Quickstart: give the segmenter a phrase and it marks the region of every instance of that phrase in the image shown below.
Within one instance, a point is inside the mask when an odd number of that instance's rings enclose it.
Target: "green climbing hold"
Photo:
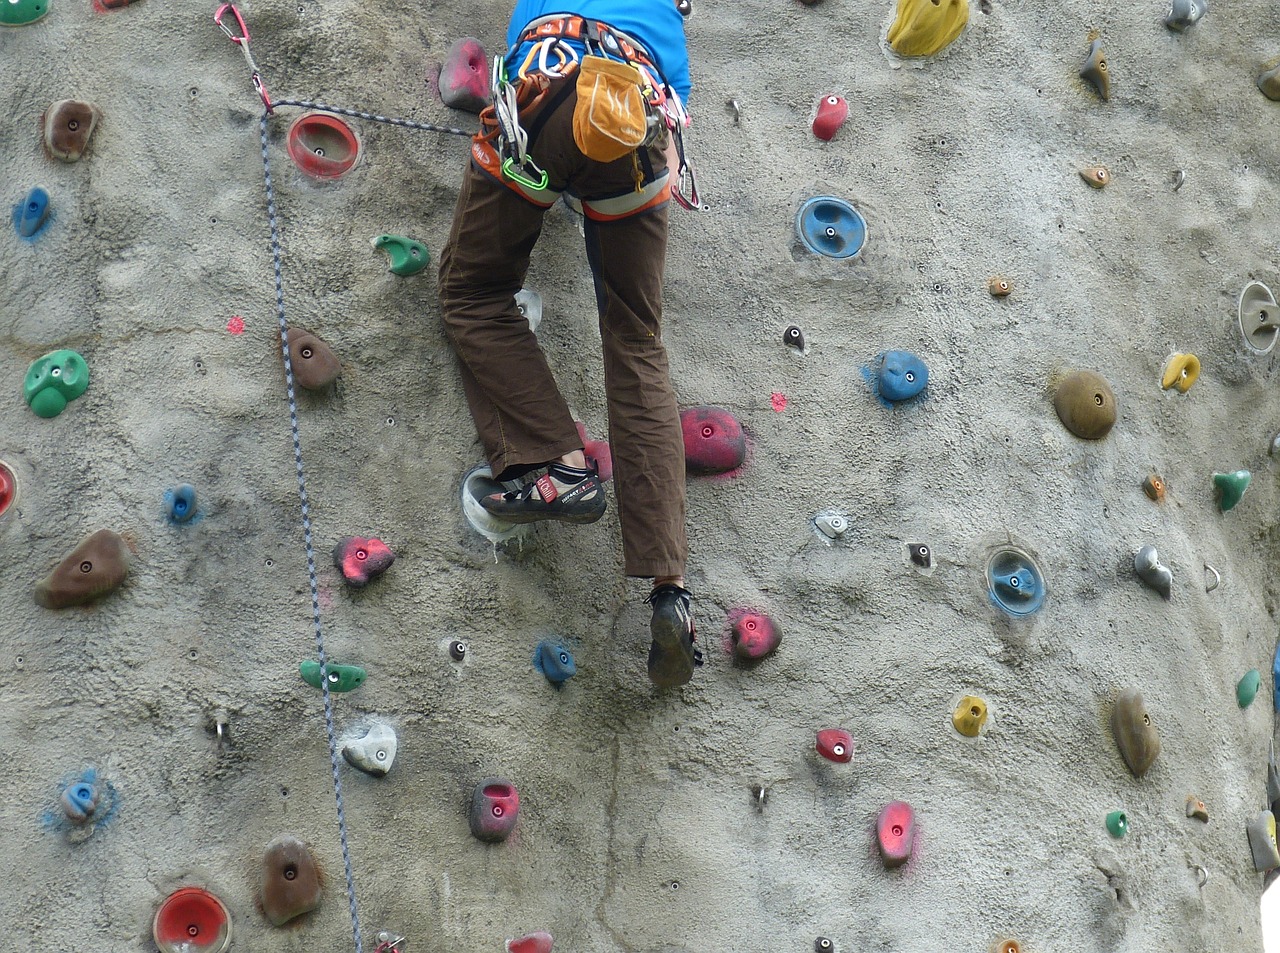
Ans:
[[[1260,687],[1261,675],[1256,668],[1246,673],[1239,681],[1236,688],[1237,700],[1240,708],[1247,708],[1253,701]]]
[[[1109,813],[1106,817],[1106,826],[1110,834],[1115,838],[1121,838],[1126,835],[1128,828],[1128,823],[1127,818],[1124,812],[1117,810]]]
[[[326,667],[330,692],[349,692],[360,686],[367,677],[366,670],[357,666],[328,663]],[[314,688],[321,688],[321,664],[314,660],[306,660],[300,663],[299,669],[302,679]]]
[[[34,22],[47,15],[50,0],[0,0],[0,26],[23,26]]]
[[[1213,482],[1217,492],[1219,509],[1223,512],[1233,509],[1240,501],[1251,481],[1251,471],[1244,469],[1228,473],[1213,473]]]
[[[24,379],[23,394],[25,400],[37,416],[44,418],[56,417],[70,402],[83,394],[89,385],[89,370],[84,357],[74,350],[63,349],[49,353],[33,362],[29,367]],[[1,9],[7,0],[0,0]]]
[[[410,276],[424,269],[430,263],[430,255],[425,245],[413,239],[401,235],[383,234],[372,239],[372,247],[386,252],[390,260],[389,271],[400,276]]]

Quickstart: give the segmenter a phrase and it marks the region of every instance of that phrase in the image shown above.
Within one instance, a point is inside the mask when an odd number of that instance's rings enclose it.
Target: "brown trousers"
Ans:
[[[577,95],[572,80],[553,80],[547,95],[519,118],[530,137],[529,153],[550,179],[539,206],[480,167],[476,142],[461,188],[451,231],[440,258],[439,295],[445,326],[457,354],[466,398],[493,472],[501,480],[510,480],[584,446],[536,337],[516,305],[546,210],[562,191],[581,200],[585,209],[586,252],[594,278],[599,318],[611,449],[627,576],[683,576],[687,554],[683,438],[660,327],[667,229],[667,201],[640,212],[605,221],[636,193],[636,172],[649,184],[663,180],[667,168],[658,144],[606,164],[582,156],[573,139],[572,120]]]

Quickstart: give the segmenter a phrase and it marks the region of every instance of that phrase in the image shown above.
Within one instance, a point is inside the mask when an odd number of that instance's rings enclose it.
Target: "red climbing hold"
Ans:
[[[319,112],[308,112],[297,117],[290,125],[286,134],[286,148],[291,159],[300,170],[311,177],[323,180],[334,180],[346,174],[357,163],[360,153],[360,142],[351,127],[336,115]]]
[[[0,461],[0,518],[4,517],[16,500],[18,492],[18,484],[16,475],[13,469],[3,461]]]
[[[333,553],[334,563],[341,571],[346,581],[355,588],[361,588],[388,569],[395,560],[394,554],[384,542],[376,538],[347,537],[339,541]]]
[[[197,887],[186,887],[178,890],[168,896],[158,909],[153,922],[153,937],[158,948],[164,953],[219,953],[228,947],[230,939],[230,917],[226,907],[215,895]]]
[[[580,422],[575,422],[578,431],[579,437],[583,442],[585,455],[589,466],[595,465],[602,481],[608,481],[612,479],[613,469],[610,446],[608,441],[589,439],[584,424]]]
[[[684,410],[680,415],[687,469],[689,473],[704,475],[728,473],[742,466],[746,456],[746,439],[741,424],[729,411],[716,407],[704,406]]]
[[[914,812],[910,805],[902,801],[893,801],[883,808],[877,821],[877,835],[880,851],[886,868],[897,868],[908,861],[913,850],[914,832]]]
[[[491,79],[488,60],[484,49],[479,40],[472,37],[465,37],[456,41],[451,47],[441,68],[439,79],[439,95],[446,106],[478,114],[490,102],[490,87]]]
[[[824,729],[817,732],[816,750],[825,758],[833,762],[844,764],[851,762],[854,754],[854,744],[851,734],[843,729]]]
[[[469,821],[471,832],[478,840],[494,843],[505,840],[514,829],[519,815],[520,799],[516,787],[504,778],[488,778],[479,783],[473,793]]]
[[[553,946],[553,938],[550,933],[543,931],[537,931],[516,939],[507,939],[506,944],[507,953],[551,953]]]
[[[845,98],[836,94],[829,94],[821,100],[812,128],[814,135],[821,140],[828,141],[832,140],[839,129],[847,119],[849,110]]]
[[[782,638],[771,618],[764,613],[744,611],[739,611],[730,616],[731,625],[730,640],[733,651],[740,659],[751,661],[760,659],[775,651]]]

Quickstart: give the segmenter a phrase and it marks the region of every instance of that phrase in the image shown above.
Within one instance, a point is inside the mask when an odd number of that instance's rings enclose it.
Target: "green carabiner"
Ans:
[[[517,166],[513,157],[507,157],[501,167],[503,176],[534,191],[542,191],[546,189],[549,181],[549,177],[545,170],[539,170],[540,179],[536,181],[528,178]]]

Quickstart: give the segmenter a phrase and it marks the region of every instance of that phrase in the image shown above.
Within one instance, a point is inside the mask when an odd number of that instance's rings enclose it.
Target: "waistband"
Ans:
[[[532,20],[521,32],[517,45],[549,38],[557,38],[581,41],[588,45],[595,44],[608,53],[633,63],[637,62],[657,71],[656,64],[649,52],[638,40],[602,21],[587,19],[577,15],[552,14]]]

